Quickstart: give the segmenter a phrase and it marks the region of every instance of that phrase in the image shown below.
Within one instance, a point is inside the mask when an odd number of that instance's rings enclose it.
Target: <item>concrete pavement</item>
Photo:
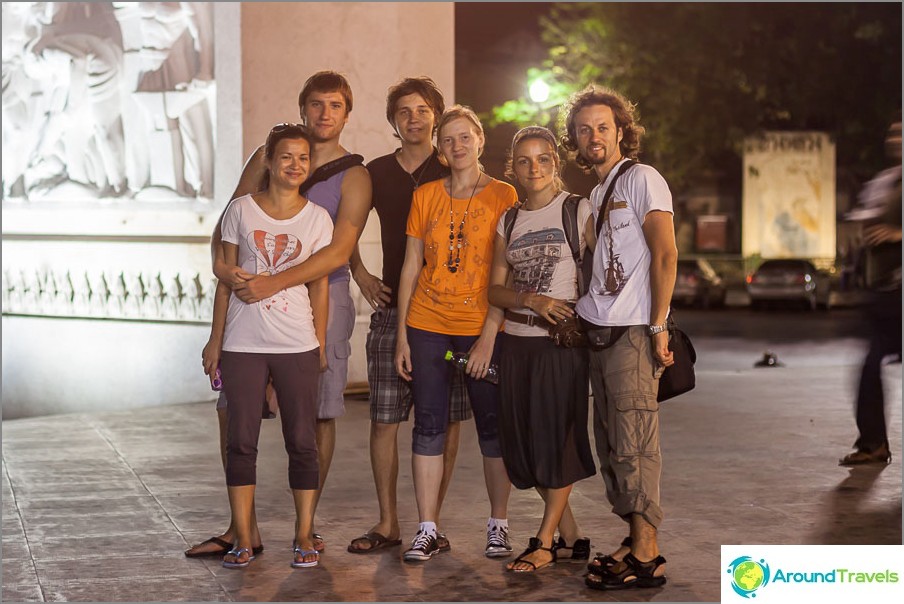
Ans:
[[[225,570],[218,560],[188,560],[181,550],[226,528],[228,513],[212,403],[140,409],[119,413],[83,414],[4,421],[2,425],[2,600],[7,601],[268,601],[555,601],[718,601],[720,596],[720,544],[901,544],[901,365],[885,366],[893,463],[885,468],[841,469],[836,460],[850,450],[855,434],[851,400],[861,352],[854,344],[849,353],[787,354],[784,369],[753,369],[751,351],[738,352],[739,342],[698,337],[698,388],[662,406],[663,501],[666,517],[660,532],[661,553],[669,560],[667,585],[661,589],[604,593],[583,587],[583,565],[562,563],[529,576],[503,573],[503,563],[483,557],[487,503],[473,422],[464,425],[459,460],[443,512],[442,525],[454,549],[420,566],[400,562],[401,547],[362,557],[344,551],[349,541],[373,526],[377,510],[368,454],[367,401],[348,400],[348,413],[339,420],[337,450],[315,525],[328,542],[319,568],[295,571],[289,567],[294,516],[286,476],[286,458],[277,421],[264,421],[258,466],[257,510],[266,551],[245,570]],[[609,512],[598,475],[576,485],[570,502],[594,550],[610,551],[626,534],[625,526]],[[525,547],[543,515],[540,498],[531,491],[514,491],[510,500],[509,519],[516,553]],[[405,544],[416,530],[416,511],[410,476],[410,423],[400,430],[399,502]]]

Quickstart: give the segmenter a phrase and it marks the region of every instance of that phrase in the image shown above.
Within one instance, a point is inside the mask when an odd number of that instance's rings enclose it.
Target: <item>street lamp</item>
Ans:
[[[549,98],[550,88],[543,79],[539,78],[531,83],[529,87],[529,96],[534,103],[543,103]]]

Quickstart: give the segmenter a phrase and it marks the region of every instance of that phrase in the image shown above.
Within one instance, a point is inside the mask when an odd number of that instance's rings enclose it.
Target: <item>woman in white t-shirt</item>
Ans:
[[[244,568],[253,560],[251,516],[256,480],[256,459],[265,390],[270,376],[277,395],[286,449],[289,456],[289,482],[296,508],[296,527],[293,568],[315,566],[319,560],[312,534],[314,502],[319,479],[315,433],[319,376],[324,364],[323,350],[327,321],[328,295],[327,276],[306,284],[287,288],[260,302],[245,305],[222,283],[218,284],[213,322],[222,321],[226,307],[225,332],[219,361],[225,395],[229,402],[227,413],[226,476],[236,542],[222,563],[227,568]],[[250,274],[277,273],[299,264],[330,242],[333,226],[326,210],[312,203],[298,192],[309,173],[312,138],[305,127],[297,124],[280,124],[271,130],[264,150],[270,182],[262,191],[232,200],[221,223],[226,262]],[[205,372],[215,371],[217,358],[205,348]]]
[[[569,203],[576,227],[568,230],[563,223],[563,207],[571,195],[563,189],[559,175],[560,163],[554,136],[547,128],[531,126],[518,131],[513,140],[507,176],[515,179],[527,195],[510,222],[510,232],[506,233],[506,215],[498,222],[489,292],[489,303],[506,310],[500,355],[500,388],[499,429],[503,460],[513,485],[521,489],[536,488],[545,501],[545,511],[537,536],[530,539],[529,547],[505,568],[517,572],[532,572],[557,561],[559,554],[567,551],[571,560],[587,560],[590,553],[590,541],[582,537],[567,501],[574,483],[596,473],[587,432],[588,410],[588,349],[559,347],[550,337],[548,328],[557,321],[575,316],[573,305],[578,296],[577,271],[568,235],[579,240],[580,251],[585,248],[584,231],[592,215],[589,200],[575,196]]]

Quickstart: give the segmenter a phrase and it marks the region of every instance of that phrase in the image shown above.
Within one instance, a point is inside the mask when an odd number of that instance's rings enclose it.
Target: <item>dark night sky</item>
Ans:
[[[539,18],[548,13],[555,3],[506,2],[456,2],[455,7],[455,73],[456,101],[471,107],[479,114],[488,113],[494,106],[527,93],[526,71],[530,67],[539,67],[549,54],[540,38]],[[486,130],[487,142],[482,161],[488,174],[503,180],[505,156],[516,128],[508,124]],[[574,192],[588,194],[596,179],[586,179],[572,166],[566,173],[566,181]]]
[[[539,18],[548,11],[553,3],[526,3],[480,2],[462,3],[455,3],[455,81],[457,102],[470,106],[478,113],[488,112],[496,105],[526,93],[526,70],[532,66],[538,66],[546,56],[546,51],[539,38]],[[501,179],[504,153],[514,131],[513,127],[503,126],[487,133],[488,139],[483,161],[489,174]]]

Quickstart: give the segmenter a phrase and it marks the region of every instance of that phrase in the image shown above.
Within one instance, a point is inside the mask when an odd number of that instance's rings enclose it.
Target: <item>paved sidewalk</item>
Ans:
[[[362,557],[345,552],[348,542],[372,526],[377,512],[368,454],[367,402],[349,399],[348,412],[339,422],[337,450],[315,527],[328,542],[319,568],[294,570],[289,567],[294,518],[278,421],[265,421],[261,441],[257,506],[266,551],[246,570],[225,570],[217,560],[188,560],[181,551],[226,527],[228,512],[212,403],[152,408],[121,413],[83,414],[5,421],[2,425],[2,600],[7,601],[206,601],[229,600],[258,601],[718,601],[720,597],[720,544],[900,544],[901,540],[901,365],[885,366],[894,464],[887,467],[849,470],[835,465],[855,438],[851,402],[858,359],[842,365],[810,361],[775,370],[733,366],[712,342],[696,342],[709,360],[698,365],[698,389],[662,406],[664,523],[660,535],[663,553],[669,560],[667,585],[663,589],[602,593],[584,588],[581,565],[563,563],[528,576],[503,573],[503,563],[483,557],[487,503],[473,423],[464,426],[460,457],[441,520],[454,549],[420,566],[400,562],[401,547]],[[625,526],[610,514],[598,475],[576,485],[571,504],[594,550],[611,550],[625,534]],[[514,491],[510,500],[509,517],[516,554],[536,529],[543,510],[539,497],[531,491]],[[410,423],[401,429],[399,493],[403,540],[407,543],[417,526],[410,474]]]

